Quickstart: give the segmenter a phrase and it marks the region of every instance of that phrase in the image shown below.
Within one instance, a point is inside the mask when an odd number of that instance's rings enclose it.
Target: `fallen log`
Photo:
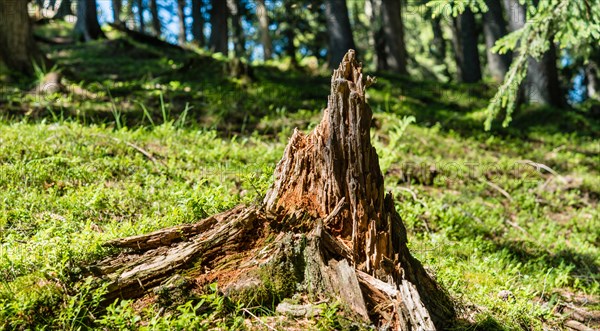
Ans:
[[[370,141],[371,111],[366,101],[365,90],[374,80],[364,77],[354,51],[350,50],[332,76],[331,93],[321,123],[310,133],[294,132],[276,169],[274,182],[259,205],[241,206],[193,224],[164,229],[153,233],[109,241],[107,245],[127,249],[119,255],[106,259],[95,266],[96,273],[109,282],[107,298],[135,298],[150,292],[176,273],[183,273],[197,284],[217,281],[224,294],[250,304],[273,302],[302,291],[315,301],[331,299],[339,300],[357,319],[397,330],[427,330],[444,329],[454,321],[455,313],[451,300],[408,250],[406,231],[395,208],[391,194],[385,192],[377,154]]]

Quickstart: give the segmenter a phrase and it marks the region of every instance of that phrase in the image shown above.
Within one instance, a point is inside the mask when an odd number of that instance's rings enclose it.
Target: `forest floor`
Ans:
[[[329,91],[329,76],[324,70],[290,69],[285,61],[250,67],[243,76],[231,77],[232,62],[197,51],[155,48],[109,31],[110,39],[86,44],[45,45],[44,49],[63,74],[62,91],[45,95],[34,89],[50,68],[39,68],[36,80],[3,82],[0,110],[0,329],[122,329],[259,328],[333,329],[366,327],[346,320],[335,302],[322,303],[322,314],[305,320],[279,316],[273,307],[245,307],[222,298],[215,283],[203,293],[189,293],[165,303],[157,294],[135,301],[119,301],[105,308],[100,302],[104,287],[87,279],[85,266],[115,252],[101,245],[108,240],[195,221],[237,205],[258,201],[272,181],[272,172],[294,127],[308,131],[317,124]],[[419,81],[387,74],[374,74],[379,80],[367,93],[375,118],[371,136],[378,153],[387,189],[395,195],[397,209],[407,228],[411,252],[430,269],[456,302],[461,318],[455,329],[484,330],[559,330],[584,324],[592,328],[600,328],[600,120],[583,109],[522,109],[508,128],[494,127],[489,133],[482,130],[486,105],[493,92],[487,85],[467,86]],[[37,31],[48,36],[65,33],[64,27],[51,25]]]

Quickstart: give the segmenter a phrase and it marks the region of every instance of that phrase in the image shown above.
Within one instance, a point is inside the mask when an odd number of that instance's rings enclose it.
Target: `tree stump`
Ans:
[[[106,259],[95,266],[96,272],[110,282],[107,299],[138,297],[168,282],[169,278],[181,273],[198,284],[217,281],[227,296],[253,303],[273,302],[302,291],[314,299],[336,298],[359,319],[396,330],[430,330],[446,328],[454,319],[455,313],[451,300],[407,249],[406,231],[396,210],[390,193],[386,194],[376,152],[370,141],[371,111],[365,100],[365,88],[373,82],[371,77],[364,78],[354,51],[350,49],[332,77],[330,97],[320,124],[309,135],[295,130],[275,171],[275,179],[261,204],[253,206],[239,206],[191,225],[183,225],[148,234],[109,241],[107,245],[129,249],[125,253]]]

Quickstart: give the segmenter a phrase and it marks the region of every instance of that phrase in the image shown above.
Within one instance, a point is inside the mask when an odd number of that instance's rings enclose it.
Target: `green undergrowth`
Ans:
[[[156,50],[113,32],[108,33],[111,39],[86,44],[52,46],[45,49],[63,74],[66,92],[49,95],[29,92],[39,81],[14,78],[4,86],[0,107],[0,329],[188,329],[187,324],[201,328],[260,329],[263,321],[279,328],[288,325],[276,318],[273,307],[243,307],[241,303],[227,302],[214,288],[173,307],[119,300],[108,307],[101,305],[104,284],[87,279],[85,266],[114,252],[101,245],[108,240],[195,221],[242,203],[258,202],[272,181],[272,172],[294,127],[309,131],[318,121],[329,91],[327,74],[301,69],[283,71],[274,63],[252,65],[250,76],[230,77],[228,60],[189,50],[185,52]],[[367,94],[375,116],[372,135],[385,179],[408,231],[411,252],[428,267],[455,300],[462,320],[457,329],[537,330],[562,326],[563,318],[554,311],[570,297],[586,298],[575,305],[591,310],[599,310],[600,226],[598,200],[600,196],[599,123],[584,109],[548,109],[529,107],[514,116],[512,127],[483,131],[484,112],[493,90],[488,86],[465,86],[418,81],[386,74],[377,74],[378,82]],[[337,305],[329,303],[321,315],[306,323],[306,328],[329,330],[342,328]],[[503,289],[512,293],[506,301],[497,296]]]

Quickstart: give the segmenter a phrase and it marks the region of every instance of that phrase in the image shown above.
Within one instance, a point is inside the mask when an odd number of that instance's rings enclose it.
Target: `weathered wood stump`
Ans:
[[[391,194],[386,194],[376,152],[370,141],[371,111],[365,100],[365,89],[372,81],[371,77],[363,78],[361,65],[356,61],[354,51],[350,50],[332,76],[331,93],[322,121],[311,133],[294,132],[275,171],[275,180],[261,204],[256,206],[241,206],[190,225],[183,225],[148,234],[110,241],[108,245],[129,249],[125,253],[101,262],[96,266],[97,273],[110,281],[108,299],[138,297],[168,281],[173,275],[182,273],[199,284],[217,281],[226,295],[255,303],[272,302],[301,291],[313,298],[337,298],[357,317],[381,327],[390,327],[397,330],[426,330],[443,329],[453,321],[455,313],[451,300],[407,249],[406,231],[395,208]]]

